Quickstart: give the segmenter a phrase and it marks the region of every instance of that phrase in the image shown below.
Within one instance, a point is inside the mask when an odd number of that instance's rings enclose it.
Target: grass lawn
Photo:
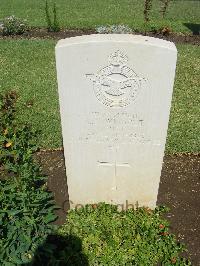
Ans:
[[[56,0],[58,12],[58,18],[62,27],[73,28],[93,28],[98,25],[117,24],[126,24],[136,30],[144,30],[143,13],[144,0],[83,0]],[[161,5],[159,0],[154,0],[150,26],[158,28],[165,26],[169,26],[176,32],[189,32],[189,30],[183,23],[189,23],[196,24],[200,23],[200,1],[183,0],[177,1],[171,1],[167,15],[164,20],[161,19],[160,10]],[[45,13],[45,1],[39,0],[1,0],[0,19],[6,16],[13,15],[27,19],[29,25],[34,26],[46,26]],[[50,5],[55,1],[49,0]]]
[[[0,40],[0,91],[15,90],[19,93],[20,99],[19,101],[20,111],[19,121],[30,121],[36,129],[41,129],[41,133],[39,145],[43,148],[59,148],[62,144],[57,89],[55,67],[54,49],[56,41],[50,40]],[[191,45],[178,45],[179,56],[178,57],[178,63],[171,115],[168,134],[168,139],[166,149],[168,153],[179,152],[200,152],[200,138],[199,105],[200,97],[199,92],[200,82],[199,78],[200,64],[200,47]]]

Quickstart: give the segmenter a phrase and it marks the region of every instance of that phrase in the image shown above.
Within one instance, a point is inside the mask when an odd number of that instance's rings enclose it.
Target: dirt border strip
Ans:
[[[47,29],[43,28],[31,28],[29,31],[21,35],[3,36],[1,33],[0,38],[0,40],[4,40],[6,39],[10,40],[21,39],[55,39],[55,40],[72,37],[86,35],[97,34],[97,32],[93,29],[87,29],[89,30],[82,29],[66,30],[62,30],[58,32],[48,32]],[[200,45],[200,35],[183,34],[179,33],[173,33],[163,34],[159,32],[155,33],[156,32],[135,32],[132,34],[136,35],[140,35],[154,37],[159,38],[177,43]]]

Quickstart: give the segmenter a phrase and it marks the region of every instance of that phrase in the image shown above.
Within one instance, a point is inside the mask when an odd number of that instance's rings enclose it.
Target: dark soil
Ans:
[[[58,32],[48,32],[47,29],[41,28],[34,28],[25,33],[21,35],[5,36],[0,35],[0,39],[33,39],[37,38],[42,39],[57,39],[55,40],[62,39],[77,36],[94,34],[97,32],[94,30],[83,30],[79,29],[71,30],[62,30]],[[143,33],[145,32],[136,32],[133,34],[138,35],[138,34],[142,35],[149,36],[163,39],[177,43],[187,43],[195,45],[200,45],[200,35],[198,34],[189,35],[173,33],[151,32]]]
[[[163,170],[162,170],[160,186],[158,196],[158,205],[163,205],[167,206],[172,210],[166,215],[171,224],[171,230],[177,237],[180,242],[185,243],[188,249],[189,258],[191,256],[192,265],[199,266],[200,264],[200,225],[200,156],[196,155],[166,155],[164,158]],[[48,175],[48,184],[49,190],[53,191],[57,205],[61,208],[57,213],[59,217],[56,224],[62,224],[66,218],[66,212],[69,207],[68,200],[67,183],[65,171],[64,158],[62,150],[61,151],[41,152],[38,155],[39,160],[44,169],[44,173]]]

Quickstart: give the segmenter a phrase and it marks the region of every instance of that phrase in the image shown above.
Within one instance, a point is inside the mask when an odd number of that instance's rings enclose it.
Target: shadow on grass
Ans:
[[[79,266],[87,266],[89,265],[87,257],[83,254],[82,249],[82,241],[77,237],[72,235],[65,237],[60,236],[56,235],[49,235],[46,240],[42,245],[38,247],[34,255],[34,258],[32,262],[28,264],[24,264],[24,266],[66,266],[70,265]]]
[[[184,24],[187,28],[191,30],[194,35],[200,35],[200,24],[190,23],[184,23]]]

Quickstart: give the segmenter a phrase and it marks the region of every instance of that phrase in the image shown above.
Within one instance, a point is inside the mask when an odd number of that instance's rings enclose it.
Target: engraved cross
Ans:
[[[113,162],[107,161],[98,161],[99,166],[108,167],[114,167],[114,175],[113,186],[113,190],[116,190],[117,188],[117,169],[119,169],[119,167],[124,167],[129,168],[131,167],[129,163],[127,162],[117,162],[116,157],[115,160],[111,161]],[[117,148],[116,151],[115,158],[117,154]]]

